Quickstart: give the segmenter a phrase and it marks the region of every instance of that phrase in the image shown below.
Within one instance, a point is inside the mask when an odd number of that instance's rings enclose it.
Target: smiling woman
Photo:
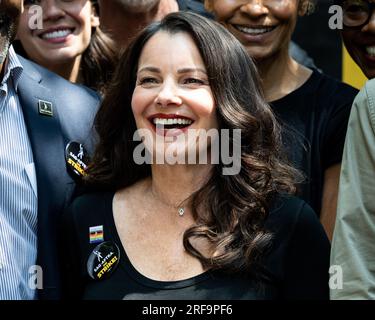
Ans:
[[[206,131],[218,127],[214,100],[205,66],[199,52],[190,36],[184,33],[178,33],[172,36],[166,32],[159,32],[146,45],[140,59],[137,75],[136,86],[133,93],[132,107],[137,129],[147,129],[165,137],[176,137],[187,132],[194,134],[189,134],[186,142],[179,139],[172,139],[166,148],[174,148],[178,154],[182,150],[187,151],[201,131]],[[156,148],[157,144],[153,142],[152,154],[157,154],[161,148]],[[171,50],[172,45],[175,49]]]
[[[97,5],[95,1],[83,0],[24,0],[25,10],[21,16],[17,38],[21,43],[16,47],[16,51],[26,56],[30,59],[72,82],[78,82],[100,91],[104,91],[104,86],[108,81],[115,66],[116,56],[114,45],[111,39],[104,35],[99,28],[99,19],[97,15]],[[32,29],[29,22],[36,11],[30,10],[35,4],[42,8],[42,29]]]
[[[297,172],[283,161],[279,127],[262,94],[255,66],[241,44],[227,31],[216,23],[191,13],[180,12],[167,15],[162,21],[150,25],[137,36],[121,58],[112,83],[95,120],[99,141],[85,182],[97,192],[87,193],[76,199],[70,207],[62,224],[64,273],[67,277],[65,294],[69,297],[92,299],[285,299],[327,298],[329,251],[328,241],[313,211],[302,201],[292,196]],[[178,144],[177,152],[185,155],[189,146],[178,139],[186,136],[192,131],[196,133],[218,130],[241,131],[239,139],[228,136],[229,151],[239,144],[240,171],[226,175],[222,173],[226,166],[221,157],[219,163],[149,164],[145,163],[137,164],[132,154],[139,144],[133,140],[136,130],[147,130],[153,139],[161,139],[163,146]],[[88,241],[87,230],[101,229],[100,243]],[[203,148],[210,149],[212,144],[205,143],[194,150],[196,156]],[[97,258],[98,254],[115,263],[110,265]],[[158,151],[144,141],[147,149]]]

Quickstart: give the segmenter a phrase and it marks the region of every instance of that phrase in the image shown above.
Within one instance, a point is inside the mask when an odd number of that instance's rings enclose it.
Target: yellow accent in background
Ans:
[[[361,69],[357,66],[348,53],[344,46],[343,47],[343,64],[342,81],[353,86],[354,87],[358,89],[361,89],[364,85],[367,80],[366,76],[362,73]]]

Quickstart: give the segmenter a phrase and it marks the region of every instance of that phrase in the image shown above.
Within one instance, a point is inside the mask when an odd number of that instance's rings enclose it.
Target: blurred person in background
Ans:
[[[314,4],[309,0],[205,0],[206,8],[215,15],[216,20],[229,30],[245,47],[250,56],[254,59],[259,70],[266,99],[270,104],[284,128],[284,143],[288,151],[290,161],[306,175],[306,183],[300,185],[299,195],[310,204],[319,217],[330,239],[331,239],[335,220],[339,178],[343,147],[351,105],[358,90],[339,82],[319,72],[315,69],[309,69],[294,60],[288,50],[298,17],[312,13]]]
[[[100,10],[100,20],[104,31],[112,36],[119,48],[125,49],[134,36],[145,27],[152,22],[161,20],[168,14],[172,12],[183,11],[191,11],[207,17],[213,17],[208,13],[207,13],[202,2],[197,0],[99,0]]]
[[[141,30],[151,22],[161,20],[167,13],[178,11],[189,11],[197,13],[208,18],[213,18],[212,14],[205,10],[202,0],[104,0],[98,0],[101,8],[100,15],[100,20],[103,28],[117,44],[120,49],[125,49],[132,38]],[[308,67],[315,67],[313,59],[299,46],[295,43],[291,41],[289,50],[294,59],[300,63]]]
[[[17,37],[19,41],[15,48],[17,52],[42,66],[58,74],[71,82],[83,84],[102,93],[104,92],[105,86],[110,79],[117,60],[115,46],[112,40],[99,29],[98,5],[96,1],[82,0],[65,1],[61,0],[24,0],[25,10],[21,16]],[[34,5],[41,5],[43,29],[31,29],[29,21],[34,11],[29,12],[30,7]]]
[[[370,79],[355,99],[350,117],[344,151],[340,180],[337,218],[332,245],[331,264],[342,268],[343,282],[342,288],[338,287],[331,288],[331,299],[375,299],[375,200],[374,196],[375,188],[375,39],[375,23],[374,2],[364,0],[346,0],[335,2],[343,8],[343,25],[342,36],[347,50],[366,76]]]

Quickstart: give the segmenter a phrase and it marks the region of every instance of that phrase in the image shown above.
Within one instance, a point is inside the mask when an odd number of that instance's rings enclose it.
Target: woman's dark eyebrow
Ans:
[[[202,73],[207,74],[206,70],[202,68],[188,67],[184,68],[178,69],[177,73],[180,74],[182,74],[192,72],[197,72],[197,71]],[[161,73],[161,71],[159,68],[150,66],[145,66],[147,67],[142,67],[142,68],[138,70],[138,73],[146,71],[156,73]]]
[[[147,71],[155,73],[161,73],[161,70],[159,68],[150,66],[145,66],[147,67],[144,67],[140,69],[139,69],[137,73],[144,72],[142,71]]]
[[[206,70],[202,69],[204,68],[182,68],[177,71],[178,74],[193,72],[194,72],[198,71],[202,73],[207,74]]]

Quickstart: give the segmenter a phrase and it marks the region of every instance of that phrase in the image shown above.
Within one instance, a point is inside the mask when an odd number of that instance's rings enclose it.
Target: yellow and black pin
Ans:
[[[95,280],[102,280],[108,278],[116,269],[119,263],[120,259],[120,252],[118,246],[113,242],[108,241],[100,244],[94,248],[88,259],[87,264],[87,271],[90,277]]]
[[[71,172],[77,177],[83,178],[86,174],[86,170],[90,161],[88,153],[82,144],[74,141],[67,143],[65,152],[65,156],[68,167]]]

